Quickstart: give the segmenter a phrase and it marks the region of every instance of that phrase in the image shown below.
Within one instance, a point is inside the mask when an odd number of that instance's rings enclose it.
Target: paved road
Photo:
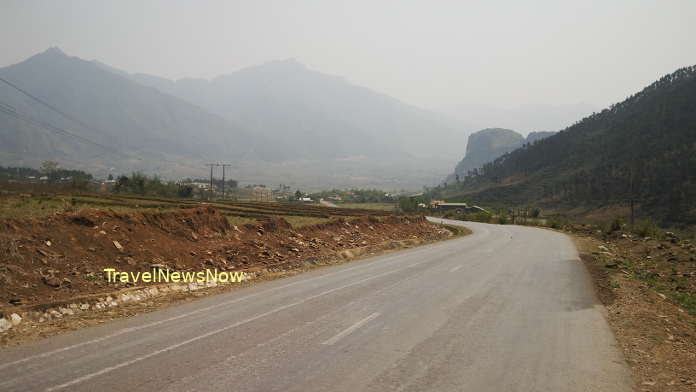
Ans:
[[[469,236],[337,266],[319,269],[290,278],[262,283],[243,289],[93,328],[89,328],[0,352],[0,391],[391,391],[630,391],[631,380],[591,286],[591,282],[569,237],[541,229],[466,223],[475,233]]]

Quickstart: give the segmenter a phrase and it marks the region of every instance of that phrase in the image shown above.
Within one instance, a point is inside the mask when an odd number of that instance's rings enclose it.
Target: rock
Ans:
[[[664,294],[660,293],[657,293],[657,294],[661,299],[666,300],[667,298]]]
[[[116,248],[120,251],[123,251],[124,249],[123,247],[118,241],[114,240],[113,243]]]
[[[151,269],[155,269],[166,270],[168,267],[166,265],[159,263],[154,263],[156,264],[151,264],[150,267]]]
[[[602,251],[607,252],[609,252],[609,250],[606,246],[602,245],[599,245],[598,248],[599,249]]]
[[[7,320],[3,317],[0,317],[0,332],[3,332],[11,328],[12,328],[12,323]]]
[[[62,284],[68,287],[71,287],[72,283],[70,279],[66,277],[66,278],[63,279]]]
[[[20,324],[22,320],[22,316],[21,318],[17,313],[12,313],[10,317],[10,320],[13,326],[16,326]]]
[[[45,242],[46,246],[50,247],[52,244],[53,243],[49,240],[48,240]]]
[[[21,305],[23,304],[23,300],[21,297],[15,296],[16,297],[12,297],[8,302],[11,304],[16,306]]]
[[[49,276],[50,277],[43,277],[43,283],[49,286],[56,288],[60,287],[61,283],[61,282],[58,278]]]

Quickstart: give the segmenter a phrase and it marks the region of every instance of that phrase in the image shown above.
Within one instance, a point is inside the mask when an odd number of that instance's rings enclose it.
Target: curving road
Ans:
[[[313,271],[290,278],[261,283],[251,287],[92,328],[85,329],[0,352],[0,391],[400,391],[632,391],[630,376],[593,291],[591,281],[568,236],[536,228],[466,223],[475,233],[465,237]]]

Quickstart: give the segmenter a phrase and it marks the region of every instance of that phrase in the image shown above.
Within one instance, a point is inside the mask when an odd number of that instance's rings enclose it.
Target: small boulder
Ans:
[[[49,286],[56,288],[60,287],[61,283],[61,282],[58,278],[50,276],[46,277],[43,277],[43,283]]]

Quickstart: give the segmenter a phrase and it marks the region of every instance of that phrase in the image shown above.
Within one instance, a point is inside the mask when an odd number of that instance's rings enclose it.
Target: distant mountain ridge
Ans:
[[[180,171],[189,173],[187,167],[205,159],[229,159],[252,155],[261,142],[253,135],[223,119],[183,100],[142,85],[96,66],[91,62],[68,56],[57,48],[51,48],[20,63],[0,69],[0,76],[58,110],[58,112],[4,83],[0,84],[0,102],[16,114],[0,112],[0,158],[6,163],[36,166],[44,159],[59,160],[70,166],[95,172],[113,167],[120,171],[137,170],[161,171],[171,174]],[[78,137],[72,137],[57,131],[53,127],[69,131]],[[17,115],[36,120],[32,123],[20,119]],[[85,141],[92,141],[108,148],[103,148]]]
[[[186,100],[237,123],[243,124],[253,131],[277,141],[282,148],[272,152],[271,160],[320,159],[337,159],[361,156],[373,158],[396,157],[403,159],[413,157],[443,160],[443,156],[450,160],[455,159],[466,140],[466,133],[458,129],[444,117],[403,103],[396,99],[347,82],[344,78],[313,71],[293,59],[271,62],[247,68],[209,80],[199,79],[183,79],[175,81],[144,74],[130,75],[134,80]],[[442,143],[443,139],[451,142]]]
[[[37,167],[42,159],[55,159],[69,166],[94,172],[143,170],[171,177],[204,174],[203,163],[214,161],[232,162],[236,179],[250,183],[288,184],[307,188],[365,186],[393,189],[418,189],[422,184],[433,183],[446,173],[464,147],[467,134],[439,115],[402,103],[396,99],[348,83],[345,79],[312,71],[294,60],[273,62],[241,70],[212,80],[184,79],[175,82],[153,76],[129,73],[96,61],[84,61],[53,48],[17,64],[0,69],[0,75],[68,114],[69,118],[58,114],[5,85],[0,86],[0,102],[24,115],[69,131],[126,154],[118,154],[23,121],[10,113],[0,112],[0,161],[7,165],[27,165]]]

